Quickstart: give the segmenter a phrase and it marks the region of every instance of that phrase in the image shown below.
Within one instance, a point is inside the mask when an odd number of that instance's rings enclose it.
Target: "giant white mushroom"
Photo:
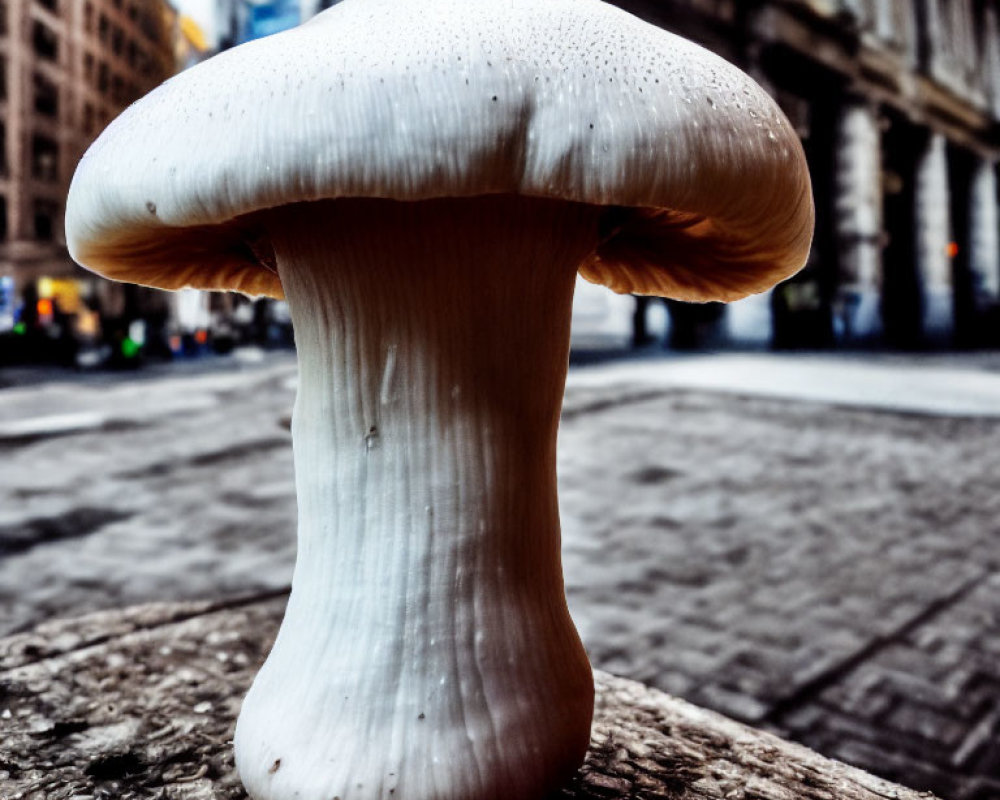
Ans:
[[[809,181],[799,140],[773,101],[743,73],[707,51],[595,0],[347,0],[296,29],[225,52],[165,83],[116,119],[87,152],[76,171],[67,205],[67,241],[77,262],[110,278],[170,289],[198,287],[288,298],[296,334],[300,379],[292,426],[300,526],[293,589],[277,641],[244,702],[235,736],[237,768],[251,796],[260,800],[523,800],[542,797],[575,772],[588,746],[593,700],[592,671],[568,613],[563,590],[555,468],[555,441],[567,361],[570,312],[576,272],[616,290],[695,300],[731,300],[765,289],[802,267],[811,243],[813,213]]]

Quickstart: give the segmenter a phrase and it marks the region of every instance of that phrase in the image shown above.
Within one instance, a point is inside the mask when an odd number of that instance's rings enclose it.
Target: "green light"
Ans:
[[[24,335],[26,331],[26,324],[23,322],[19,322],[14,325],[13,329],[14,333],[20,335]]]
[[[139,354],[140,347],[133,339],[126,337],[121,344],[121,352],[124,357],[130,359],[135,357]]]

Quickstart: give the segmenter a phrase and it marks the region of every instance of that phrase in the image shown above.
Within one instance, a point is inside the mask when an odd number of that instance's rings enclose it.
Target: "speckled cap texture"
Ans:
[[[799,140],[773,100],[744,73],[702,48],[597,0],[346,0],[295,29],[226,51],[164,83],[113,121],[80,161],[67,201],[66,228],[70,253],[81,265],[114,279],[167,288],[230,289],[253,295],[282,296],[279,278],[257,256],[255,212],[292,203],[332,198],[371,197],[404,201],[508,193],[606,206],[598,251],[580,268],[584,277],[614,289],[694,300],[730,300],[764,290],[804,265],[812,238],[813,210],[809,178]]]

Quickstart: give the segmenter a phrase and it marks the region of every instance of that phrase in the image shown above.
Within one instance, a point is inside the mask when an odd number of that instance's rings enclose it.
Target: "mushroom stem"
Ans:
[[[235,735],[237,767],[251,796],[258,799],[526,800],[545,796],[573,773],[587,752],[593,703],[592,671],[566,607],[561,568],[555,461],[555,443],[567,361],[575,270],[597,245],[599,211],[593,206],[504,195],[407,203],[384,200],[333,200],[287,207],[263,213],[295,327],[299,359],[299,387],[292,425],[299,513],[299,549],[289,606],[276,643],[244,703]]]

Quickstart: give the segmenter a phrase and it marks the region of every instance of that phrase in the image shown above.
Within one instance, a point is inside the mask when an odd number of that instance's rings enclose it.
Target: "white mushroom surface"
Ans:
[[[298,28],[226,52],[166,82],[116,119],[84,156],[71,189],[66,226],[72,253],[79,262],[124,280],[169,288],[188,286],[282,296],[280,283],[247,248],[249,213],[290,203],[340,197],[376,197],[405,200],[507,193],[572,200],[621,209],[607,215],[600,248],[582,267],[585,276],[616,289],[702,300],[734,299],[763,290],[802,267],[811,243],[813,206],[799,140],[774,102],[741,71],[700,47],[595,0],[347,0]]]
[[[576,272],[612,288],[701,300],[728,300],[765,289],[805,263],[812,232],[812,202],[801,146],[774,102],[746,76],[713,54],[595,0],[346,0],[300,28],[231,50],[169,81],[122,114],[87,152],[76,173],[67,205],[67,238],[74,259],[108,277],[167,288],[190,286],[288,297],[295,328],[301,375],[293,422],[300,545],[291,598],[277,642],[244,703],[235,737],[237,769],[256,800],[530,800],[544,797],[574,773],[587,748],[594,694],[589,664],[566,608],[562,582],[554,448],[568,352],[570,310]]]

